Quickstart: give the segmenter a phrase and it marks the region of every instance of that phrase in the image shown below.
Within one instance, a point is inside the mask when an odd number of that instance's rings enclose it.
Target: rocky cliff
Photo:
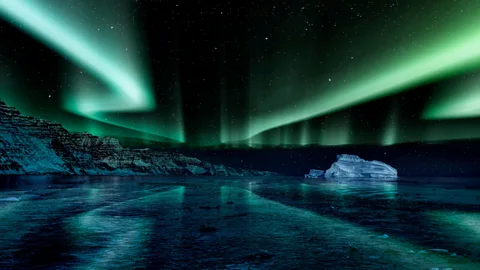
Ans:
[[[86,133],[70,133],[59,124],[54,123],[22,115],[19,111],[0,100],[0,174],[20,175],[29,174],[55,174],[78,175],[211,175],[234,176],[255,176],[270,175],[271,173],[258,171],[239,169],[203,162],[195,158],[188,157],[178,153],[172,153],[149,149],[137,150],[123,147],[116,139],[108,137],[99,137]]]

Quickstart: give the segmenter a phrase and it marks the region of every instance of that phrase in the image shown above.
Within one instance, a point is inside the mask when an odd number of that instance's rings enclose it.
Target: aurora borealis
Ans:
[[[186,3],[174,1],[112,1],[0,0],[0,41],[0,64],[0,98],[27,114],[59,122],[72,131],[86,131],[95,134],[180,143],[195,146],[223,145],[241,147],[369,144],[390,145],[407,142],[434,142],[448,140],[480,138],[480,129],[476,128],[480,114],[480,35],[479,24],[480,2],[473,0],[445,1],[385,1],[366,3],[358,1],[269,1],[225,4],[219,1]]]
[[[155,108],[149,83],[144,77],[147,72],[140,64],[140,60],[136,58],[138,49],[136,43],[135,30],[131,29],[128,17],[119,10],[130,8],[125,1],[116,3],[109,1],[117,8],[116,18],[108,18],[109,5],[89,5],[85,2],[71,1],[50,1],[49,5],[44,1],[13,1],[1,0],[0,5],[0,10],[4,16],[21,28],[73,62],[79,67],[88,71],[99,80],[102,84],[89,83],[87,75],[71,82],[70,89],[65,94],[63,105],[66,110],[94,120],[107,123],[153,135],[163,136],[183,142],[183,134],[181,130],[172,135],[169,128],[155,128],[160,125],[154,123],[146,124],[141,121],[133,121],[127,124],[123,118],[109,115],[108,120],[105,114],[111,112],[136,112],[149,111]],[[115,26],[122,25],[121,36],[112,31],[105,33],[99,28],[93,29],[93,22],[83,23],[92,19],[89,10],[103,12],[102,20],[110,23],[110,30],[114,30]],[[123,23],[113,23],[114,19]],[[78,9],[85,12],[79,15]],[[63,14],[58,18],[56,14]],[[69,73],[68,77],[75,77]]]

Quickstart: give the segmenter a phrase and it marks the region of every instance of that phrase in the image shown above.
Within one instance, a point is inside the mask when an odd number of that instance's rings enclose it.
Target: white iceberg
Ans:
[[[325,178],[339,178],[348,177],[371,178],[397,178],[397,170],[391,166],[382,162],[374,160],[372,161],[367,161],[355,155],[341,154],[343,155],[337,155],[337,161],[333,163],[329,169],[325,173]]]
[[[312,178],[314,179],[322,177],[325,173],[325,171],[321,170],[311,169],[309,173],[310,174],[305,174],[305,178]]]

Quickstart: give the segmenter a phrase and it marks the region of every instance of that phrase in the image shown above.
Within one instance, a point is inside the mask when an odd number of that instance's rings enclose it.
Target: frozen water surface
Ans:
[[[5,177],[0,179],[0,269],[299,269],[480,269],[480,182],[475,179],[436,178],[422,179],[401,179],[394,181],[347,179],[328,180],[272,177],[254,178],[106,177]]]

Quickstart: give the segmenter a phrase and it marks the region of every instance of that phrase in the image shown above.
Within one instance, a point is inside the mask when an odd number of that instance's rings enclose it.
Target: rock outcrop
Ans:
[[[325,178],[335,178],[347,177],[370,178],[397,178],[397,170],[389,165],[379,161],[367,161],[355,155],[342,154],[337,156],[337,161],[333,163],[329,169],[325,173]]]
[[[177,153],[166,152],[153,149],[132,149],[123,147],[116,138],[104,137],[99,137],[86,133],[70,133],[59,124],[22,115],[19,111],[12,107],[7,106],[4,102],[0,100],[0,174],[18,175],[51,174],[80,175],[211,175],[234,176],[261,176],[272,175],[272,173],[259,171],[232,168],[221,165],[215,165]]]

